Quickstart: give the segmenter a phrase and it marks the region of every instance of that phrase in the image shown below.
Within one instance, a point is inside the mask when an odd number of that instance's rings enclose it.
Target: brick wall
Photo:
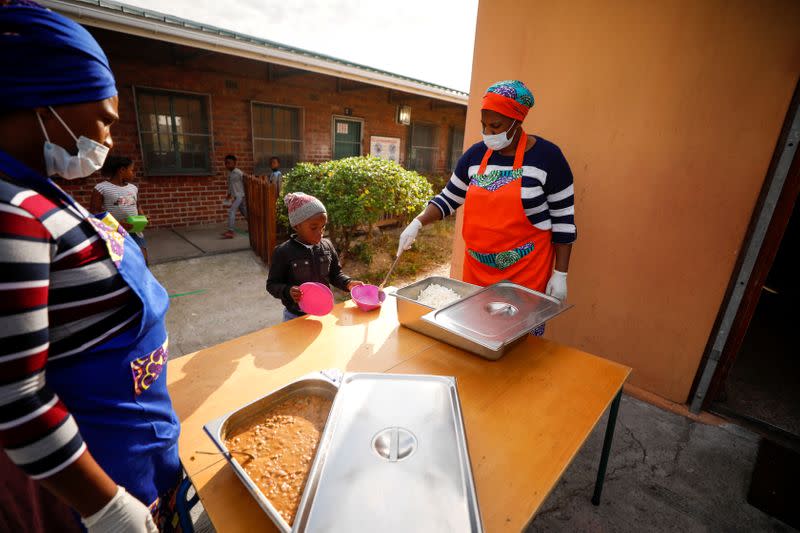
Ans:
[[[251,100],[302,107],[303,137],[303,160],[319,162],[332,158],[332,115],[345,115],[345,108],[352,109],[352,118],[364,119],[362,154],[369,153],[369,136],[399,137],[401,141],[401,163],[405,163],[411,128],[396,123],[395,117],[398,104],[411,105],[412,120],[436,124],[438,147],[435,174],[449,174],[450,136],[452,127],[463,129],[466,111],[465,107],[376,87],[358,88],[351,81],[338,84],[334,77],[302,72],[277,78],[268,74],[268,64],[259,62],[90,28],[107,53],[118,82],[120,121],[112,129],[114,144],[113,154],[131,157],[136,163],[140,202],[153,227],[180,226],[225,221],[226,211],[222,204],[226,191],[223,157],[231,152],[238,157],[238,165],[246,173],[253,173],[253,149],[250,110]],[[212,136],[212,175],[192,176],[145,176],[138,134],[133,91],[134,86],[200,93],[209,95]],[[64,183],[64,187],[86,206],[94,186],[100,180],[99,175]]]

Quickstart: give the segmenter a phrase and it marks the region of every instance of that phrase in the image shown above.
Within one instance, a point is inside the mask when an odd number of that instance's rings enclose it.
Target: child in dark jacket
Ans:
[[[284,199],[288,209],[290,225],[295,232],[287,241],[277,246],[273,253],[267,280],[267,291],[273,296],[281,300],[285,307],[283,320],[287,321],[305,314],[298,305],[302,297],[302,292],[299,286],[306,282],[317,282],[328,286],[332,285],[342,290],[348,291],[364,282],[352,279],[343,273],[336,250],[330,240],[322,237],[327,223],[327,213],[324,205],[315,197],[300,192],[288,194]]]

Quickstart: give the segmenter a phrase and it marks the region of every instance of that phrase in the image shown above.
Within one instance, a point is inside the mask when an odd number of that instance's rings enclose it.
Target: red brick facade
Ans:
[[[319,162],[332,158],[332,116],[345,115],[345,108],[350,108],[352,118],[363,119],[362,154],[368,154],[370,135],[401,138],[401,164],[405,163],[411,127],[396,123],[397,104],[411,105],[412,120],[437,125],[437,154],[434,174],[448,174],[450,170],[450,136],[454,128],[463,131],[466,107],[377,87],[356,87],[350,82],[338,82],[334,77],[305,72],[296,72],[283,77],[270,76],[266,63],[188,48],[152,40],[89,28],[106,51],[116,76],[119,90],[120,121],[112,129],[114,144],[113,154],[128,156],[135,160],[142,207],[154,227],[191,225],[224,221],[226,214],[222,202],[227,190],[222,158],[231,152],[239,158],[238,165],[246,173],[253,173],[253,144],[251,122],[251,101],[300,107],[303,139],[302,160]],[[214,175],[172,176],[147,176],[142,167],[142,157],[134,101],[134,87],[141,87],[200,93],[208,95],[213,145],[211,154]],[[65,183],[65,188],[86,206],[98,176]]]

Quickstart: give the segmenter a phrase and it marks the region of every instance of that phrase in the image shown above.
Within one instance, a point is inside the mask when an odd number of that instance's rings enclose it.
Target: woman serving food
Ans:
[[[463,272],[463,281],[483,286],[506,280],[565,300],[567,296],[566,280],[572,244],[576,239],[573,178],[569,165],[558,146],[542,137],[525,134],[522,124],[534,102],[533,94],[521,81],[511,80],[496,83],[489,87],[482,100],[481,117],[483,141],[473,145],[461,156],[447,185],[409,225],[401,234],[398,254],[411,247],[423,226],[453,214],[459,207],[464,206],[464,220],[462,234],[466,247]],[[541,326],[535,334],[544,333]]]

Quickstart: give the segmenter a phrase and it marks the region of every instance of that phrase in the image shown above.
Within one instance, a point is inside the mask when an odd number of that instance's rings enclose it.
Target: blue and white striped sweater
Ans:
[[[560,149],[553,143],[537,136],[535,146],[525,153],[523,160],[521,191],[521,202],[525,213],[532,225],[543,231],[551,230],[553,243],[566,244],[574,242],[577,236],[574,215],[574,198],[573,177],[569,166]],[[460,158],[452,175],[445,188],[430,201],[439,208],[445,217],[454,213],[464,202],[470,179],[477,174],[487,146],[480,142],[470,147]],[[504,156],[496,152],[491,155],[485,172],[501,171],[505,174],[513,169],[514,156]]]

